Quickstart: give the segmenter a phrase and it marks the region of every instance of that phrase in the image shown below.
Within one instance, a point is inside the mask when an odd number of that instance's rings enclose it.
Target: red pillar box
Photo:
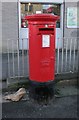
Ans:
[[[55,36],[56,26],[56,22],[59,18],[59,16],[52,15],[48,14],[33,14],[35,15],[31,15],[24,17],[28,20],[29,34],[29,77],[31,81],[44,83],[45,82],[53,81],[54,80],[55,72]]]

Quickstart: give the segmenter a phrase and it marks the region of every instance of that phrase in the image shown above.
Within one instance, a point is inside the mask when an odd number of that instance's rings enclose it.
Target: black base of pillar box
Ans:
[[[37,102],[41,104],[41,103],[45,104],[49,104],[48,103],[54,96],[54,88],[55,84],[54,81],[42,83],[37,82],[29,81],[29,93],[30,97],[37,101]]]
[[[55,82],[55,80],[50,80],[47,82],[38,82],[31,80],[29,80],[29,84],[31,85],[38,86],[54,86]]]

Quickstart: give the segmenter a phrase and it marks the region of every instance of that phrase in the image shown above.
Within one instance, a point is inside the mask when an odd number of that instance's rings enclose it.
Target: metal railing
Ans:
[[[57,53],[56,60],[56,65],[57,63],[56,68],[56,72],[57,74],[62,73],[77,72],[78,70],[78,46],[77,41],[78,43],[78,38],[65,38],[63,39],[64,43],[63,47],[61,48],[58,47],[57,51],[56,55]]]
[[[23,38],[22,41],[22,49],[19,48],[19,39],[15,41],[16,40],[10,39],[12,40],[8,39],[7,42],[7,57],[8,61],[7,59],[8,63],[8,78],[12,78],[19,77],[17,78],[21,77],[25,77],[29,76],[29,72],[28,57],[28,50],[25,50],[24,47],[24,39],[28,40],[27,39],[29,38]],[[71,72],[73,73],[78,71],[78,48],[77,41],[78,43],[78,38],[63,38],[63,47],[61,48],[60,49],[58,45],[58,48],[56,50],[56,55],[55,70],[55,74],[71,73]]]

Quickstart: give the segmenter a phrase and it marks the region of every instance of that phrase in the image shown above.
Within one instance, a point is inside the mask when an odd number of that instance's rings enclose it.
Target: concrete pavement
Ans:
[[[79,88],[73,83],[72,85],[69,81],[65,84],[60,82],[56,84],[55,89],[58,90],[58,93],[55,93],[55,95],[47,100],[47,104],[45,101],[46,97],[45,99],[44,96],[40,103],[39,100],[35,99],[32,99],[34,98],[30,96],[29,87],[26,86],[26,95],[18,102],[14,102],[3,100],[2,107],[2,117],[5,118],[77,118],[79,117],[78,115],[79,113],[78,108],[79,104],[78,102],[79,92]],[[15,92],[16,91],[10,91],[3,93],[3,96],[7,94]]]

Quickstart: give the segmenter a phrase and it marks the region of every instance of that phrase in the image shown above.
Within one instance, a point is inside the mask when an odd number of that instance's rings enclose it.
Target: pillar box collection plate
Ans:
[[[28,22],[29,34],[29,78],[31,81],[45,83],[43,82],[53,81],[55,76],[55,36],[56,26],[56,22],[59,18],[59,16],[57,16],[49,14],[35,14],[31,15],[25,16],[25,18]]]

